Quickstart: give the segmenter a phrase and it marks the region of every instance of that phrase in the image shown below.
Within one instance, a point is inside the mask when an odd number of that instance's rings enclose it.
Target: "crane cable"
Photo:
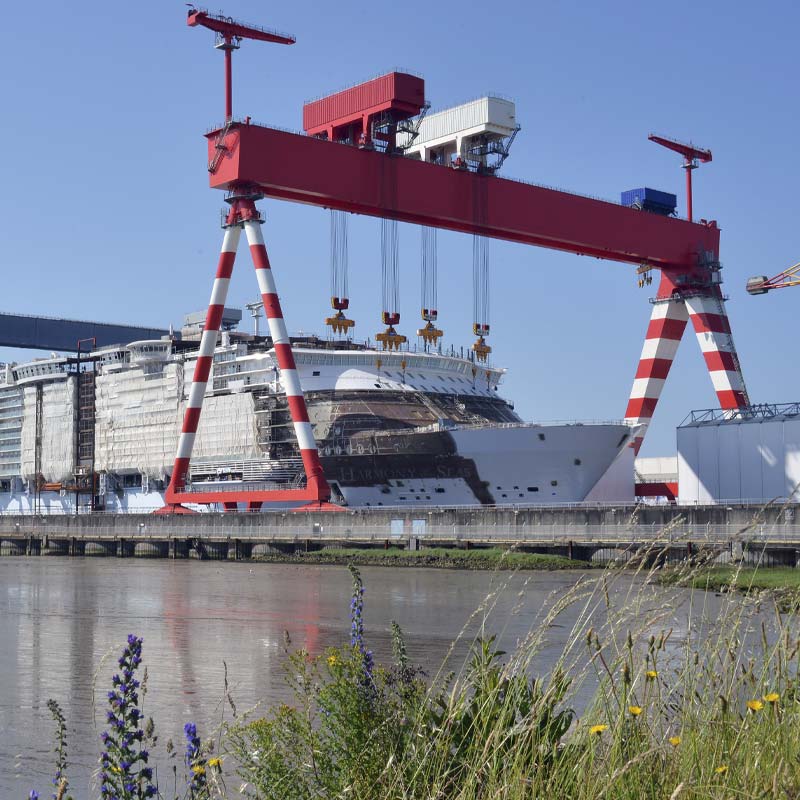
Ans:
[[[426,351],[429,344],[436,345],[437,341],[444,333],[433,325],[438,315],[437,307],[438,269],[437,229],[428,227],[422,227],[421,232],[421,297],[422,303],[421,316],[426,325],[416,332],[422,338]]]
[[[490,330],[489,318],[490,298],[489,269],[489,242],[487,238],[474,233],[473,238],[473,331],[478,338],[471,348],[479,361],[486,361],[491,349],[484,341]]]
[[[346,213],[341,211],[331,211],[330,242],[330,272],[331,306],[337,312],[334,316],[326,318],[325,323],[337,334],[345,334],[355,325],[354,321],[347,318],[344,313],[349,306],[348,267],[348,238]]]
[[[397,334],[393,326],[399,323],[400,318],[399,305],[399,250],[397,221],[385,218],[381,219],[381,257],[382,279],[382,323],[388,326],[384,332],[377,334],[376,339],[383,344],[384,349],[397,349],[406,341],[406,337]]]

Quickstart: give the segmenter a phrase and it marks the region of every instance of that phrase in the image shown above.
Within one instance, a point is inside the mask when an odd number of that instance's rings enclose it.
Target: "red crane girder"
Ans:
[[[210,187],[225,190],[255,187],[265,196],[451,230],[471,233],[610,260],[691,272],[706,253],[716,260],[719,250],[719,230],[714,222],[696,224],[562,191],[359,148],[253,124],[232,123],[227,131],[217,130],[208,133],[209,163],[215,163],[210,178]]]
[[[187,18],[187,25],[193,27],[200,25],[216,32],[224,37],[231,38],[247,39],[284,44],[293,44],[297,41],[294,36],[267,29],[259,26],[248,25],[223,15],[213,15],[202,9],[190,9]]]
[[[707,163],[712,161],[712,154],[711,150],[704,148],[700,148],[690,143],[687,143],[654,134],[648,135],[649,140],[684,156],[689,161],[697,160],[703,163]]]

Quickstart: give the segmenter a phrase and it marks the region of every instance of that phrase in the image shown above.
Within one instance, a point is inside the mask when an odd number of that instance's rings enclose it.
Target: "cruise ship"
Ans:
[[[333,502],[349,507],[390,507],[565,504],[590,500],[621,500],[633,498],[632,428],[624,422],[525,423],[499,391],[506,370],[477,362],[470,351],[416,350],[382,351],[367,343],[302,336],[292,338],[295,358]],[[150,511],[163,507],[199,344],[200,324],[196,323],[174,336],[99,349],[78,358],[59,356],[4,366],[0,372],[0,511],[52,513]],[[190,487],[231,488],[302,485],[304,476],[271,338],[227,329],[220,334],[191,464]]]

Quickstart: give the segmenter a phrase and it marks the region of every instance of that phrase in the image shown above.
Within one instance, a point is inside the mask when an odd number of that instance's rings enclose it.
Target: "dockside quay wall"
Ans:
[[[325,512],[208,513],[181,515],[127,514],[33,515],[0,515],[0,539],[33,536],[55,539],[74,538],[98,541],[104,539],[149,540],[191,539],[264,541],[375,542],[415,540],[422,544],[522,544],[608,541],[630,544],[645,544],[649,542],[690,540],[699,544],[704,541],[757,540],[800,545],[800,506],[747,505],[675,506],[630,505],[616,506],[402,509],[366,509]]]

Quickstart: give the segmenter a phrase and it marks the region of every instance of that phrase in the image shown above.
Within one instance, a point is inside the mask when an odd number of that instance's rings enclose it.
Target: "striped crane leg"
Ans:
[[[686,299],[686,303],[709,374],[721,408],[732,410],[741,408],[749,404],[747,392],[737,354],[733,341],[728,317],[722,299],[718,294],[708,296],[694,296]]]
[[[245,219],[244,226],[270,331],[292,420],[306,475],[308,492],[312,499],[322,502],[330,499],[330,489],[325,479],[299,378],[296,367],[262,233],[260,220],[256,219]]]
[[[167,494],[167,502],[172,502],[169,495],[185,490],[191,456],[200,418],[201,411],[219,332],[230,280],[241,233],[241,226],[231,224],[225,231],[215,279],[205,322],[179,441],[170,484]]]
[[[683,300],[673,299],[671,293],[673,287],[671,281],[662,274],[658,296],[663,299],[654,304],[649,325],[629,399],[625,417],[626,421],[642,426],[633,442],[634,451],[638,455],[647,427],[650,423],[688,321],[688,312]]]

